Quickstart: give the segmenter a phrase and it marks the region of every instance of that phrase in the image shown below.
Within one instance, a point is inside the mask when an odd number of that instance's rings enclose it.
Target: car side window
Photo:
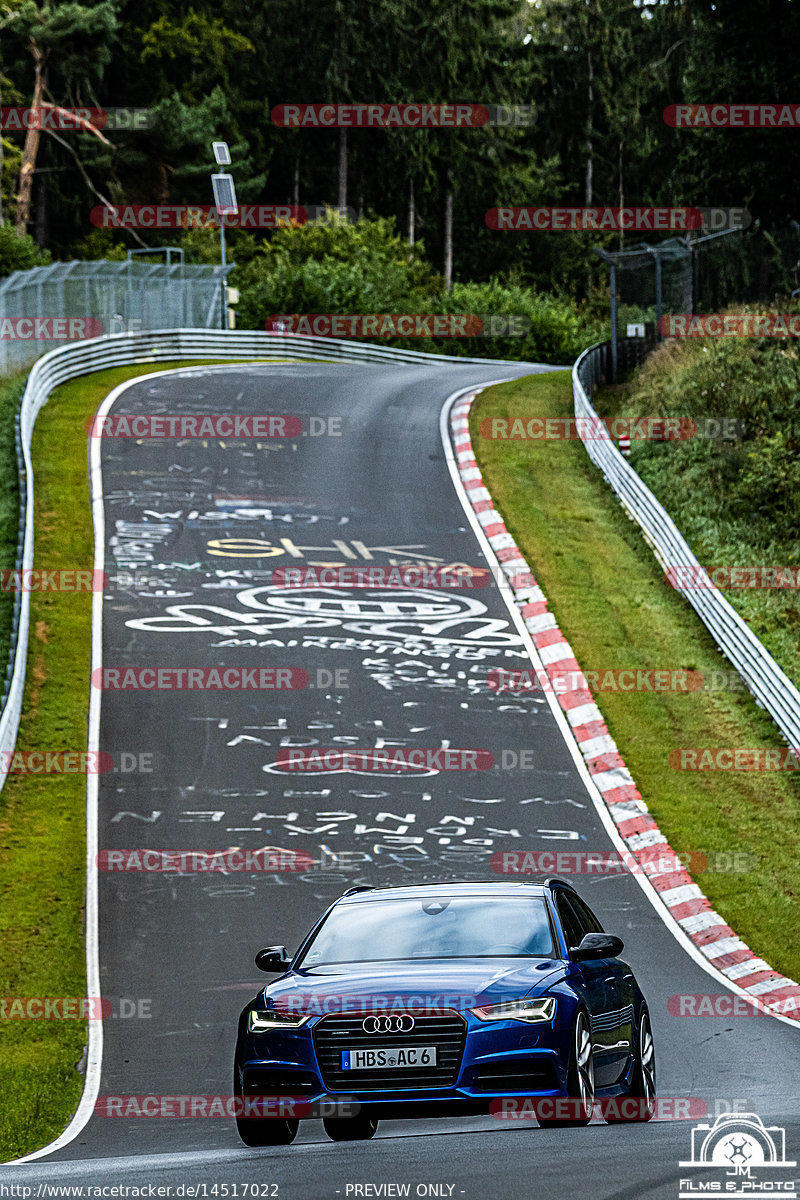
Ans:
[[[561,891],[556,897],[556,904],[567,944],[568,949],[576,947],[580,942],[583,936],[581,924],[567,894]]]
[[[575,909],[582,928],[582,932],[581,937],[590,932],[603,932],[602,926],[598,920],[586,904],[578,897],[570,897],[570,902]]]

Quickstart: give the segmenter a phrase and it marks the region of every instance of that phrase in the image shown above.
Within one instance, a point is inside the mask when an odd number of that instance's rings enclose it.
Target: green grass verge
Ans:
[[[82,997],[86,990],[83,918],[85,871],[85,776],[11,776],[0,793],[0,997]],[[93,567],[93,539],[88,484],[85,422],[114,386],[134,376],[191,364],[177,362],[138,365],[90,374],[57,389],[37,418],[33,440],[35,487],[35,566],[49,569]],[[84,1078],[78,1069],[86,1043],[86,1022],[79,1020],[0,1020],[0,1162],[25,1155],[56,1137],[65,1127],[79,1103]],[[20,751],[86,749],[90,658],[91,594],[32,594],[28,662],[23,711],[17,747]],[[8,521],[16,545],[16,509],[11,505],[13,519]],[[4,500],[0,499],[0,523],[4,518]],[[0,457],[6,447],[0,432]]]
[[[600,389],[592,400],[601,417],[657,417],[690,416],[698,421],[732,419],[742,426],[731,440],[703,436],[670,443],[635,438],[631,444],[631,464],[670,514],[703,565],[788,567],[795,574],[800,564],[800,358],[791,340],[760,338],[686,339],[665,340],[625,384]],[[795,585],[781,588],[727,588],[724,594],[791,679],[800,687],[800,591]]]
[[[490,440],[479,435],[479,423],[489,418],[570,417],[573,411],[570,373],[558,372],[529,377],[487,390],[471,408],[470,427],[477,460],[494,501],[544,591],[550,608],[584,671],[617,668],[693,668],[703,672],[730,668],[690,606],[664,582],[663,572],[635,524],[630,521],[579,441]],[[661,830],[678,853],[747,851],[756,858],[748,873],[703,872],[695,877],[710,901],[754,951],[791,978],[800,979],[800,885],[796,849],[800,835],[800,778],[775,772],[677,771],[668,766],[669,750],[679,747],[766,747],[782,745],[772,721],[746,692],[700,690],[690,693],[600,693],[596,698],[608,728]]]

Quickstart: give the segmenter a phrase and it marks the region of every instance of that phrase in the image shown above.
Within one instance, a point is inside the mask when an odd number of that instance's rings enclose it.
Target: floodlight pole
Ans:
[[[221,326],[223,330],[227,330],[227,266],[224,221],[228,211],[235,211],[235,191],[231,175],[223,173],[211,175],[220,230],[220,244],[222,276]],[[228,166],[231,161],[230,152],[226,142],[215,141],[211,144],[217,166]],[[222,187],[223,181],[229,186],[230,192],[226,198]],[[228,207],[233,200],[234,209]]]
[[[221,254],[222,276],[222,302],[221,325],[223,330],[227,330],[227,292],[226,263],[226,249],[225,236],[224,215],[220,215],[220,240]]]

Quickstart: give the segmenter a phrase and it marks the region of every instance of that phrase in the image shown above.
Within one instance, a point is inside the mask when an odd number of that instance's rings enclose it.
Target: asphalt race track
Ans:
[[[254,441],[103,439],[102,445],[106,569],[111,577],[103,608],[102,651],[104,667],[288,667],[308,671],[311,686],[291,691],[103,691],[99,743],[116,764],[99,782],[99,848],[225,849],[275,846],[308,851],[319,865],[302,875],[99,872],[100,984],[116,1015],[105,1022],[100,1096],[229,1095],[237,1015],[266,979],[252,964],[260,946],[281,942],[291,949],[326,905],[350,885],[493,877],[488,860],[496,850],[610,849],[609,838],[545,698],[496,695],[485,682],[492,667],[526,667],[526,651],[496,586],[446,596],[447,614],[432,613],[432,592],[327,592],[273,587],[272,570],[284,566],[485,563],[447,469],[440,436],[440,411],[448,396],[469,385],[530,372],[536,368],[367,366],[316,363],[242,366],[170,373],[132,385],[114,402],[113,413],[293,414],[302,418],[303,435]],[[0,1171],[0,1185],[106,1184],[207,1185],[194,1195],[225,1195],[213,1185],[274,1184],[280,1200],[320,1200],[401,1192],[353,1189],[355,1185],[411,1184],[409,1194],[508,1200],[678,1196],[693,1119],[560,1130],[487,1118],[383,1123],[372,1143],[333,1144],[316,1121],[304,1123],[293,1147],[247,1150],[229,1119],[124,1119],[94,1116],[72,1140],[52,1154]],[[610,932],[618,933],[651,1007],[661,1096],[689,1100],[709,1116],[738,1108],[786,1129],[786,1150],[800,1150],[797,1030],[777,1020],[670,1016],[668,997],[725,990],[684,951],[632,876],[577,876],[576,884]],[[369,748],[387,746],[488,748],[498,765],[532,749],[531,768],[407,775],[299,774],[278,764],[281,749],[312,746]]]

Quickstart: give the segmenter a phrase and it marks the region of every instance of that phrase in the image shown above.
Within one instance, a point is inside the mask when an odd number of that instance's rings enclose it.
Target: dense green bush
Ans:
[[[578,310],[570,300],[535,293],[515,282],[456,283],[448,294],[441,278],[425,260],[421,244],[412,249],[396,232],[393,221],[382,219],[348,224],[331,215],[327,221],[279,230],[233,273],[230,282],[242,292],[236,314],[238,328],[263,328],[268,316],[279,314],[462,313],[481,316],[517,315],[525,318],[528,329],[524,336],[386,339],[386,343],[422,351],[569,364],[580,351],[603,334],[601,325]]]
[[[392,220],[345,222],[332,215],[326,221],[278,230],[252,259],[234,272],[230,282],[242,291],[237,311],[237,326],[263,329],[266,318],[273,314],[314,313],[390,313],[428,311],[431,299],[440,289],[440,280],[426,262],[395,233]]]
[[[702,437],[676,442],[632,441],[631,462],[676,522],[703,565],[800,567],[800,353],[794,340],[728,338],[665,341],[620,393],[603,392],[598,399],[598,410],[604,415],[689,417],[695,420],[732,418],[741,423],[734,438]],[[791,677],[800,684],[800,601],[797,589],[731,590],[725,593]],[[781,311],[794,311],[797,305],[783,303]]]
[[[522,317],[527,330],[523,336],[482,337],[453,340],[447,347],[441,341],[436,345],[439,351],[478,357],[492,357],[569,366],[587,346],[607,335],[601,324],[581,310],[569,299],[535,292],[515,282],[505,283],[497,278],[484,283],[455,283],[450,294],[442,295],[440,311],[499,316],[510,315]]]
[[[6,276],[17,270],[26,270],[36,266],[47,265],[51,262],[50,252],[39,248],[33,238],[29,235],[19,236],[10,224],[0,225],[0,277]]]

